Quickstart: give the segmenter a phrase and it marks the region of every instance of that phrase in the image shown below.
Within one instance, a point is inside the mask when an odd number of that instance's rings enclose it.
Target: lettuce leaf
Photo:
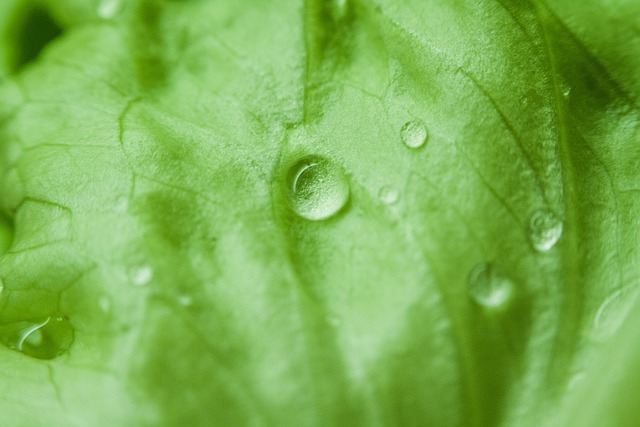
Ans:
[[[228,0],[3,0],[0,4],[0,324],[0,412],[5,423],[16,426],[330,426],[635,426],[640,388],[640,307],[636,297],[640,278],[640,5],[637,1],[383,0],[232,1]]]

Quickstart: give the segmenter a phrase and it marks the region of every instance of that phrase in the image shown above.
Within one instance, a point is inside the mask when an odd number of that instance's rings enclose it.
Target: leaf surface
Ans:
[[[631,426],[637,410],[632,401],[618,396],[636,396],[638,355],[634,345],[638,321],[633,305],[638,286],[640,117],[639,4],[631,0],[612,2],[454,1],[170,1],[166,0],[37,2],[13,0],[2,2],[0,97],[0,249],[0,341],[0,413],[27,426],[327,425],[530,426]],[[40,21],[52,24],[28,48],[19,34],[30,34]],[[605,366],[619,366],[610,377],[601,373]]]

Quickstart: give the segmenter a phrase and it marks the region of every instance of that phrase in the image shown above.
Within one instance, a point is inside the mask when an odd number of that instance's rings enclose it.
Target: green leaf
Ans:
[[[0,318],[0,414],[15,426],[328,426],[634,426],[639,411],[633,398],[640,389],[636,293],[640,284],[640,99],[640,4],[634,0],[545,3],[541,1],[307,0],[232,1],[106,0],[6,0],[0,4]]]

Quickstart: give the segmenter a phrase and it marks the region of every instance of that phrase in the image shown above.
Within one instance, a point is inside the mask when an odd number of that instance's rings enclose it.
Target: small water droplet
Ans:
[[[532,245],[537,251],[544,252],[550,250],[561,237],[563,229],[562,221],[553,213],[547,210],[538,210],[531,216],[529,224],[529,238]]]
[[[613,335],[621,326],[629,312],[637,295],[637,287],[628,286],[617,290],[610,295],[601,305],[597,311],[594,320],[594,329],[598,338],[606,339]]]
[[[568,97],[570,95],[571,91],[571,87],[570,85],[564,76],[560,74],[556,74],[555,79],[556,82],[560,91],[564,97]]]
[[[153,269],[148,266],[144,266],[135,268],[130,271],[130,277],[134,285],[139,286],[143,286],[149,283],[153,277]]]
[[[102,0],[99,5],[97,10],[98,16],[104,19],[111,19],[115,17],[120,11],[122,7],[122,0]]]
[[[504,306],[511,298],[513,291],[513,284],[498,267],[491,263],[483,262],[474,267],[471,271],[468,277],[468,289],[471,299],[478,304],[487,308],[498,308]]]
[[[428,132],[426,126],[421,121],[417,120],[412,120],[404,124],[401,130],[401,138],[403,143],[409,148],[415,149],[424,146],[428,138]]]
[[[300,216],[309,220],[322,220],[332,217],[345,206],[349,198],[350,191],[348,182],[341,168],[329,160],[320,156],[312,155],[301,158],[289,168],[286,178],[286,189],[287,197],[290,207]]]
[[[385,185],[380,189],[379,194],[379,198],[384,204],[389,205],[396,203],[399,199],[399,191],[394,188]]]
[[[66,352],[70,347],[73,341],[74,332],[70,323],[66,318],[60,317],[49,317],[39,321],[21,321],[6,325],[0,326],[0,335],[4,344],[8,347],[31,357],[42,359],[52,359]]]

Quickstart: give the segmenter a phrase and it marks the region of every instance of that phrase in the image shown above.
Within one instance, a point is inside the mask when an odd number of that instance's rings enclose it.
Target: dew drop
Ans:
[[[401,138],[404,145],[408,147],[414,149],[424,146],[428,138],[428,132],[426,126],[421,121],[417,120],[411,120],[404,125],[401,129]]]
[[[148,266],[144,266],[135,268],[130,271],[130,278],[134,285],[139,286],[143,286],[149,283],[153,277],[153,269]]]
[[[72,344],[74,335],[73,328],[68,320],[62,317],[50,317],[39,321],[21,321],[0,327],[0,332],[3,341],[7,347],[23,353],[28,356],[40,359],[52,359],[62,354],[68,350]]]
[[[547,210],[538,210],[531,216],[529,224],[529,239],[534,249],[543,252],[550,250],[561,237],[563,229],[562,221],[553,213]]]
[[[606,339],[611,336],[619,329],[630,310],[637,292],[635,287],[627,286],[612,293],[601,305],[597,311],[594,320],[594,329],[598,338]]]
[[[378,196],[382,203],[389,205],[396,203],[399,199],[399,191],[394,188],[387,186],[383,186],[380,190]]]
[[[331,217],[338,213],[347,203],[350,191],[348,182],[341,168],[324,157],[313,155],[302,158],[295,162],[288,171],[286,178],[286,192],[289,205],[295,213],[308,220],[323,220]]]
[[[468,277],[468,291],[472,300],[478,304],[487,308],[498,308],[504,306],[511,298],[513,291],[513,283],[503,273],[500,269],[491,263],[483,262],[474,267],[471,271]]]

